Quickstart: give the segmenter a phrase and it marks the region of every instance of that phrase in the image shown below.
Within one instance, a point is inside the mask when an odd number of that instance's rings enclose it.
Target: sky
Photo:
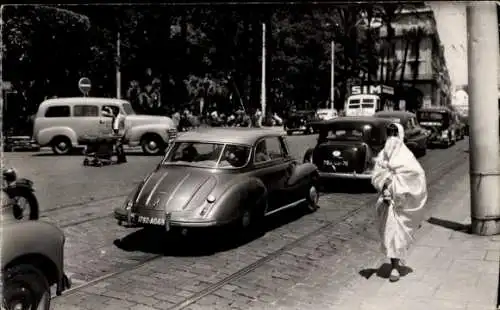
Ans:
[[[450,74],[450,77],[453,87],[464,85],[468,84],[467,55],[467,33],[466,6],[465,2],[454,1],[446,2],[439,2],[428,2],[433,9],[441,42],[444,46],[446,63]]]

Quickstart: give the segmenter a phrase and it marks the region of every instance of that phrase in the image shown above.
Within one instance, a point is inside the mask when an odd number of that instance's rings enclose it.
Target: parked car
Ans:
[[[405,143],[410,150],[418,157],[424,156],[427,151],[427,144],[428,134],[427,130],[423,129],[419,124],[415,114],[410,112],[404,111],[380,111],[375,114],[375,117],[383,118],[388,119],[401,124],[404,128],[405,132]]]
[[[308,163],[302,164],[291,157],[285,136],[271,129],[227,128],[207,128],[202,130],[180,134],[158,166],[137,186],[126,200],[123,206],[115,209],[114,214],[120,225],[126,223],[130,226],[163,227],[168,231],[173,227],[189,228],[221,226],[232,223],[245,230],[255,225],[265,216],[296,206],[305,206],[311,211],[317,210],[318,194],[316,189],[317,171],[315,165]]]
[[[319,122],[313,125],[319,129],[319,135],[317,143],[315,147],[307,150],[304,156],[303,163],[313,163],[318,167],[320,178],[324,179],[331,178],[364,179],[370,179],[374,163],[373,159],[383,148],[388,135],[388,125],[394,122],[388,119],[373,117],[343,117],[332,120]]]
[[[457,111],[452,111],[452,120],[455,126],[455,132],[456,140],[459,141],[464,139],[467,134],[467,127],[465,122],[463,118]]]
[[[310,124],[315,121],[319,120],[317,113],[313,110],[301,110],[299,111],[294,111],[290,113],[284,122],[284,129],[288,135],[292,135],[294,132],[299,131],[305,134],[315,134],[314,128]]]
[[[338,112],[334,109],[318,109],[317,112],[318,118],[321,120],[328,120],[333,119],[338,117]]]
[[[51,286],[56,285],[56,294],[59,295],[71,286],[69,278],[64,273],[63,265],[65,236],[60,229],[48,223],[40,221],[27,221],[21,222],[2,223],[1,254],[2,274],[3,288],[2,286],[3,305],[2,309],[14,310],[19,309],[49,309],[51,298]]]
[[[59,98],[46,100],[40,104],[34,122],[33,136],[41,147],[50,146],[55,154],[63,155],[69,153],[73,147],[80,145],[82,140],[85,136],[100,136],[107,128],[112,129],[112,120],[108,117],[103,116],[103,111],[109,108],[116,114],[119,110],[125,117],[124,123],[125,131],[124,144],[132,147],[141,146],[145,154],[152,155],[162,154],[169,143],[177,133],[176,127],[171,118],[163,116],[143,115],[136,115],[129,102],[125,100],[108,98],[74,97],[70,98]]]
[[[417,111],[417,119],[422,127],[430,131],[428,139],[428,144],[432,146],[436,145],[448,147],[456,143],[457,139],[456,130],[456,125],[454,120],[452,111],[446,107],[430,107],[426,108],[423,108]]]

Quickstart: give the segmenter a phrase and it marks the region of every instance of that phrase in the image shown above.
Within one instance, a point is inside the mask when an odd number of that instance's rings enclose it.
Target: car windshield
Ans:
[[[440,121],[444,120],[444,115],[443,113],[435,112],[419,112],[419,119],[422,121]]]
[[[130,103],[126,102],[128,103],[123,103],[122,108],[123,106],[123,109],[127,116],[128,115],[134,115],[136,114],[132,107]]]
[[[246,145],[224,144],[218,143],[196,142],[175,142],[171,149],[170,149],[162,163],[164,165],[182,165],[209,168],[240,168],[246,165],[251,151],[251,147]]]

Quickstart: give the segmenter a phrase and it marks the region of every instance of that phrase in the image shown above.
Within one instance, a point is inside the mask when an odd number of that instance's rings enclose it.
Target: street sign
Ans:
[[[79,90],[84,94],[82,95],[87,96],[91,88],[91,82],[89,78],[85,77],[82,77],[78,82],[78,84]]]
[[[351,88],[351,94],[353,95],[368,94],[378,94],[376,95],[383,94],[394,95],[394,90],[392,87],[385,85],[353,85]]]

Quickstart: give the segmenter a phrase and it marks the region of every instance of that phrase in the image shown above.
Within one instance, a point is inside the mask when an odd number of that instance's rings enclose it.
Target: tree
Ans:
[[[86,16],[62,8],[40,5],[9,5],[3,7],[2,51],[3,63],[3,80],[11,82],[18,95],[9,97],[6,119],[10,120],[20,127],[27,126],[18,118],[24,115],[30,115],[36,112],[38,105],[45,97],[54,95],[56,90],[66,96],[78,94],[77,83],[78,79],[85,70],[89,55],[88,45],[90,22]]]

